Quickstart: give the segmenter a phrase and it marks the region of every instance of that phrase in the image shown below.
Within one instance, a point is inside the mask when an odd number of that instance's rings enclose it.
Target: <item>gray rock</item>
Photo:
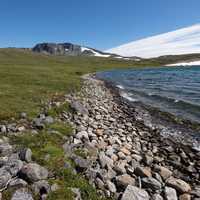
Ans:
[[[35,182],[41,180],[47,179],[48,175],[48,170],[43,167],[35,163],[31,163],[24,165],[20,171],[19,176],[23,179],[27,180],[31,182]]]
[[[51,191],[54,192],[58,191],[60,188],[60,187],[57,183],[53,183],[55,184],[51,185]]]
[[[32,186],[32,188],[35,194],[37,194],[41,196],[44,194],[48,194],[50,191],[50,186],[48,182],[44,180],[40,180],[42,181],[35,182]]]
[[[168,169],[165,167],[160,166],[156,165],[154,168],[155,171],[158,172],[163,179],[164,180],[168,179],[172,174],[172,172]]]
[[[23,112],[21,113],[20,114],[20,118],[25,119],[27,118],[27,113]]]
[[[33,120],[33,125],[38,129],[44,129],[45,127],[45,126],[42,119],[40,118],[36,118],[34,119]]]
[[[161,183],[157,180],[151,177],[146,177],[148,178],[143,178],[142,181],[142,186],[145,188],[149,188],[155,191],[158,190],[160,190],[162,187]]]
[[[7,156],[11,154],[13,150],[12,146],[9,144],[7,143],[3,143],[5,144],[0,144],[0,155],[3,156]]]
[[[5,166],[2,167],[7,170],[12,176],[16,176],[23,166],[23,162],[21,160],[13,159],[9,159]]]
[[[76,135],[76,138],[79,139],[84,139],[88,140],[89,139],[88,134],[86,131],[80,131],[82,132],[78,132]]]
[[[53,117],[49,116],[47,116],[46,118],[45,116],[44,123],[46,124],[50,124],[54,123],[54,121]]]
[[[89,162],[91,161],[82,158],[78,156],[75,156],[73,159],[74,163],[75,161],[76,169],[80,172],[81,172],[89,168],[91,163]]]
[[[100,165],[101,163],[102,168],[105,168],[107,165],[107,167],[111,167],[112,169],[113,165],[113,160],[107,156],[106,156],[104,152],[100,152],[99,157]]]
[[[80,102],[76,101],[75,101],[71,103],[71,108],[75,110],[76,112],[84,115],[88,115],[89,112],[88,111]]]
[[[165,192],[165,199],[168,200],[178,200],[177,194],[175,189],[174,189],[170,187],[165,187],[164,194]]]
[[[121,200],[148,200],[150,199],[148,193],[146,191],[134,186],[129,185],[126,189],[122,196]]]
[[[135,179],[129,175],[127,174],[123,174],[125,175],[117,176],[116,179],[116,183],[119,188],[125,188],[129,185],[135,185]]]
[[[29,193],[28,189],[24,188],[23,188],[16,190],[11,199],[12,200],[34,200],[31,194],[32,193]]]
[[[12,177],[10,173],[6,170],[2,168],[0,168],[0,188],[1,188],[5,187],[7,183]]]
[[[7,129],[5,125],[1,125],[0,128],[0,132],[2,133],[6,133],[7,131]]]
[[[71,188],[71,190],[74,194],[75,195],[75,199],[73,200],[82,200],[81,195],[80,189],[78,188]]]
[[[115,184],[109,180],[107,181],[106,182],[107,187],[111,193],[116,193],[117,190]]]
[[[155,194],[152,196],[152,200],[163,200],[163,197],[159,194]]]
[[[30,148],[24,148],[26,149],[21,149],[19,153],[19,157],[22,161],[31,162],[32,158],[32,152]]]
[[[9,187],[20,188],[21,187],[25,187],[29,184],[27,182],[22,179],[16,178],[18,179],[14,179],[9,182]]]

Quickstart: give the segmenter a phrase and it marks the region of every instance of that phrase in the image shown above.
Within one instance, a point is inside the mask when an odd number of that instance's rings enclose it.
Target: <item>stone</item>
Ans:
[[[145,154],[143,158],[145,164],[149,166],[153,163],[153,157],[146,154]]]
[[[183,194],[179,196],[179,200],[191,200],[191,195],[189,194],[185,194],[187,193]]]
[[[24,132],[26,130],[25,126],[19,126],[18,128],[17,126],[17,131],[20,132]]]
[[[20,187],[25,187],[29,184],[27,182],[22,179],[18,178],[16,179],[14,179],[9,182],[9,187],[19,188]]]
[[[114,166],[114,170],[119,174],[122,175],[120,174],[125,174],[126,173],[125,164],[124,162],[118,162],[117,165]]]
[[[81,172],[89,168],[90,166],[90,161],[86,159],[82,158],[79,156],[75,156],[73,159],[74,163],[75,161],[76,169],[79,171],[77,172]]]
[[[2,133],[6,133],[7,131],[7,129],[5,125],[1,125],[0,128],[0,132]]]
[[[21,113],[20,114],[20,118],[25,119],[27,118],[27,113],[23,112]]]
[[[0,168],[0,188],[1,188],[5,187],[7,183],[12,177],[10,173],[6,170],[2,168]]]
[[[31,163],[24,165],[21,170],[20,169],[19,176],[23,179],[24,179],[30,182],[35,182],[49,178],[48,177],[48,170],[41,166],[35,163]]]
[[[165,199],[168,200],[178,200],[178,199],[177,195],[176,190],[170,187],[165,187],[164,191]]]
[[[50,124],[54,123],[54,121],[53,117],[49,116],[47,116],[46,118],[45,116],[44,123],[46,124]]]
[[[155,194],[152,196],[152,200],[163,200],[163,197],[159,194]]]
[[[148,193],[146,191],[134,186],[129,185],[126,189],[122,196],[121,200],[148,200],[150,199]]]
[[[155,191],[157,190],[161,190],[162,186],[162,184],[157,180],[151,177],[146,177],[148,178],[142,178],[142,186],[145,188],[149,188]]]
[[[117,190],[115,184],[113,183],[109,180],[107,180],[106,183],[106,185],[108,189],[111,193],[116,193]]]
[[[71,190],[74,194],[75,195],[75,199],[73,200],[82,200],[81,195],[80,189],[78,188],[71,188]]]
[[[11,154],[13,150],[12,146],[10,144],[4,143],[2,144],[0,144],[0,155],[3,156],[7,156]]]
[[[34,191],[35,194],[42,196],[44,194],[48,194],[50,191],[50,186],[48,182],[44,180],[42,180],[37,182],[36,182],[31,186],[33,191]]]
[[[40,130],[45,128],[45,125],[43,123],[41,118],[34,118],[33,120],[33,124],[36,128]]]
[[[53,183],[55,184],[52,184],[50,189],[51,189],[52,192],[55,192],[59,190],[60,188],[58,184],[57,183]]]
[[[160,174],[160,175],[163,179],[164,180],[168,179],[172,174],[172,172],[168,169],[165,167],[160,166],[156,165],[154,168],[154,171]]]
[[[183,193],[187,193],[191,191],[191,188],[189,184],[184,181],[183,180],[174,178],[175,177],[170,177],[170,178],[166,180],[166,185],[171,187],[177,190],[178,192]]]
[[[32,157],[32,152],[30,148],[23,148],[25,149],[21,149],[19,153],[19,158],[23,161],[25,161],[29,163],[30,161],[31,163]]]
[[[84,139],[88,140],[89,139],[88,134],[86,131],[80,131],[82,132],[78,132],[76,135],[76,138],[79,139]]]
[[[85,115],[88,115],[89,113],[87,109],[79,102],[77,101],[73,101],[70,105],[72,109],[78,113]]]
[[[113,165],[113,160],[107,156],[106,156],[104,152],[100,152],[99,157],[100,165],[101,163],[102,168],[105,168],[107,165],[107,167],[111,167],[112,169]]]
[[[151,168],[147,167],[138,167],[140,166],[136,167],[135,172],[134,172],[137,176],[144,177],[151,177],[152,176],[151,172]]]
[[[11,199],[12,200],[34,200],[31,193],[29,192],[27,188],[23,188],[16,190]]]
[[[124,147],[119,150],[126,155],[130,155],[132,153],[126,148]]]
[[[128,185],[135,185],[135,179],[129,175],[128,174],[124,174],[124,175],[117,176],[116,179],[116,183],[118,187],[126,188]]]
[[[98,136],[102,136],[103,134],[103,129],[97,129],[96,132],[97,137]]]

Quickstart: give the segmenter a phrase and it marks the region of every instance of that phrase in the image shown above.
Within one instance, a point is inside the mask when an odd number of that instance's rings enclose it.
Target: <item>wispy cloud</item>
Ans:
[[[126,44],[120,46],[112,49],[107,50],[107,52],[115,53],[124,56],[137,56],[146,58],[155,57],[163,55],[176,55],[190,53],[200,53],[200,24],[197,24],[192,26],[184,28],[174,31],[143,39]]]

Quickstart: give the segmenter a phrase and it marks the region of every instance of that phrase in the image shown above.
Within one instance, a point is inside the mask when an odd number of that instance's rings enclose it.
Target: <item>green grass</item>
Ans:
[[[34,116],[40,110],[42,105],[48,100],[56,96],[61,96],[64,94],[71,92],[80,88],[81,84],[80,75],[91,72],[101,71],[116,68],[131,67],[136,66],[136,62],[122,61],[114,59],[90,57],[76,57],[50,56],[33,53],[27,50],[11,49],[0,49],[0,72],[1,76],[0,81],[0,120],[7,119],[13,117],[17,118],[20,112],[24,112],[28,113],[30,117]],[[155,65],[155,63],[143,63],[137,63],[137,66],[151,65]]]

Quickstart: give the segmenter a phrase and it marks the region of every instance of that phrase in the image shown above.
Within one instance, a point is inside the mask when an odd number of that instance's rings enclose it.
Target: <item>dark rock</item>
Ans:
[[[82,158],[78,156],[75,156],[73,159],[74,162],[76,166],[77,171],[79,172],[83,172],[83,171],[88,169],[90,167],[91,163],[90,161]]]
[[[19,153],[19,157],[22,161],[31,162],[32,158],[32,153],[31,149],[27,148],[23,149],[21,149]]]
[[[146,177],[148,178],[142,178],[142,186],[145,188],[149,188],[155,191],[157,190],[161,190],[162,186],[162,184],[157,180],[151,177]]]

